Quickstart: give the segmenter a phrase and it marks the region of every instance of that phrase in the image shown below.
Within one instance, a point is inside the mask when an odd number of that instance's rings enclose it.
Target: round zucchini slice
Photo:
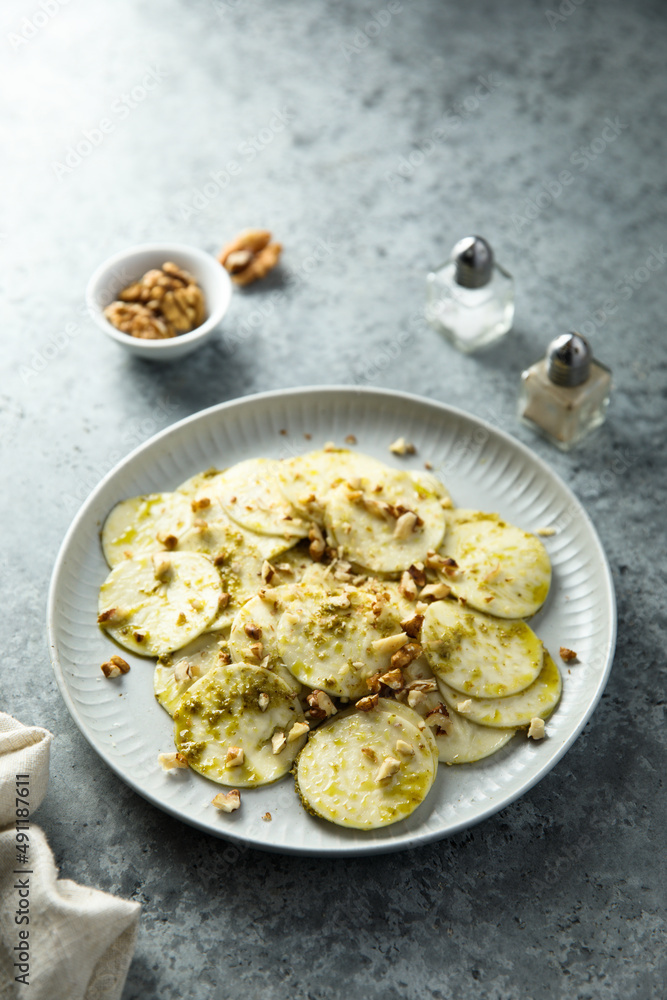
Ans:
[[[161,656],[183,647],[207,629],[217,613],[222,591],[218,572],[206,556],[184,552],[158,552],[122,562],[113,569],[100,589],[98,623],[120,644],[131,651],[148,656]]]
[[[371,571],[383,573],[396,573],[408,568],[412,564],[425,560],[428,551],[437,549],[441,545],[445,531],[445,513],[437,495],[429,492],[406,472],[385,469],[382,478],[376,483],[366,480],[356,484],[342,483],[331,492],[326,503],[325,523],[330,534],[345,558]]]
[[[543,667],[544,653],[542,642],[525,622],[501,620],[467,608],[452,600],[441,600],[432,603],[426,612],[421,632],[421,642],[431,669],[453,689],[467,695],[483,698],[501,698],[513,695],[527,688],[536,679]]]
[[[194,516],[188,499],[178,493],[157,493],[127,499],[115,505],[107,517],[101,533],[103,552],[108,564],[112,568],[124,560],[152,551],[175,547],[178,540],[191,525]]]
[[[280,463],[272,459],[250,459],[237,464],[209,481],[200,492],[208,499],[215,498],[228,516],[244,529],[263,535],[275,535],[293,542],[308,535],[310,522],[302,518],[283,492],[279,473]]]
[[[504,698],[479,698],[463,696],[443,681],[441,677],[437,677],[438,686],[447,705],[457,710],[462,710],[467,719],[480,725],[496,728],[517,728],[527,726],[534,717],[546,719],[557,705],[561,695],[562,683],[558,668],[549,654],[545,650],[543,670],[529,687],[515,695]]]
[[[445,578],[455,596],[464,598],[470,606],[498,617],[514,619],[530,617],[537,612],[547,598],[551,581],[551,563],[545,547],[537,537],[502,520],[499,515],[459,509],[449,513],[447,531],[441,553],[454,559],[459,571]]]
[[[329,590],[299,586],[295,598],[282,615],[277,626],[274,640],[267,644],[266,652],[274,652],[296,678],[308,687],[321,689],[332,696],[355,698],[368,694],[367,679],[377,671],[389,669],[389,654],[380,652],[372,644],[383,637],[383,633],[376,628],[373,610],[376,603],[374,597],[349,585]]]
[[[307,810],[335,824],[365,830],[380,828],[406,818],[422,803],[432,786],[437,770],[437,750],[428,727],[421,729],[418,715],[411,721],[390,701],[381,700],[377,708],[367,712],[351,710],[334,717],[312,733],[298,758],[295,775],[297,791]]]
[[[174,737],[177,750],[185,755],[190,767],[214,781],[224,785],[250,787],[274,782],[289,771],[296,756],[305,743],[306,733],[290,736],[295,723],[305,723],[301,707],[293,689],[270,670],[245,664],[235,664],[213,669],[194,684],[181,700],[174,714]]]

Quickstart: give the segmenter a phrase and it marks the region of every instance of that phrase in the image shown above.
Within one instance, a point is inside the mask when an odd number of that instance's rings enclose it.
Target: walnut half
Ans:
[[[282,249],[281,243],[271,243],[271,233],[265,230],[246,229],[223,247],[218,256],[218,260],[231,276],[234,283],[240,286],[244,286],[264,277],[278,262]]]

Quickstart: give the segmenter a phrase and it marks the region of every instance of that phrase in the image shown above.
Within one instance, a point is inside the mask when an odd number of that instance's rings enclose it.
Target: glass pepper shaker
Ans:
[[[426,317],[429,323],[440,332],[455,346],[464,353],[470,353],[497,342],[511,329],[514,313],[514,282],[512,276],[495,261],[493,251],[488,242],[478,235],[462,238],[455,246],[447,262],[427,275],[427,296]]]
[[[564,452],[569,450],[590,432],[604,422],[610,398],[611,384],[611,371],[593,358],[591,349],[585,338],[575,331],[558,337],[549,344],[545,357],[522,373],[519,401],[519,416],[524,423],[539,432]]]

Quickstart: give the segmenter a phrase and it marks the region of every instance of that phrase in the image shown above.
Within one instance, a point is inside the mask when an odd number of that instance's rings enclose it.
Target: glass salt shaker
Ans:
[[[519,417],[525,424],[538,431],[563,451],[567,451],[604,422],[610,398],[611,384],[611,371],[593,358],[591,349],[585,338],[576,332],[559,336],[549,344],[545,357],[522,373],[519,400]]]
[[[427,296],[426,317],[429,323],[440,332],[455,346],[464,353],[471,353],[498,341],[511,329],[514,313],[514,282],[512,276],[495,261],[492,249],[488,242],[478,235],[462,238],[455,246],[448,262],[427,275]]]

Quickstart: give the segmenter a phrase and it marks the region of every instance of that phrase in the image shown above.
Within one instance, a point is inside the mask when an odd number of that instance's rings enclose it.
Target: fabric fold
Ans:
[[[50,733],[39,727],[28,727],[0,712],[0,1000],[120,1000],[136,940],[141,905],[67,880],[59,880],[57,867],[43,831],[32,823],[32,815],[43,799],[48,784]],[[29,809],[29,819],[24,818],[24,793]]]

